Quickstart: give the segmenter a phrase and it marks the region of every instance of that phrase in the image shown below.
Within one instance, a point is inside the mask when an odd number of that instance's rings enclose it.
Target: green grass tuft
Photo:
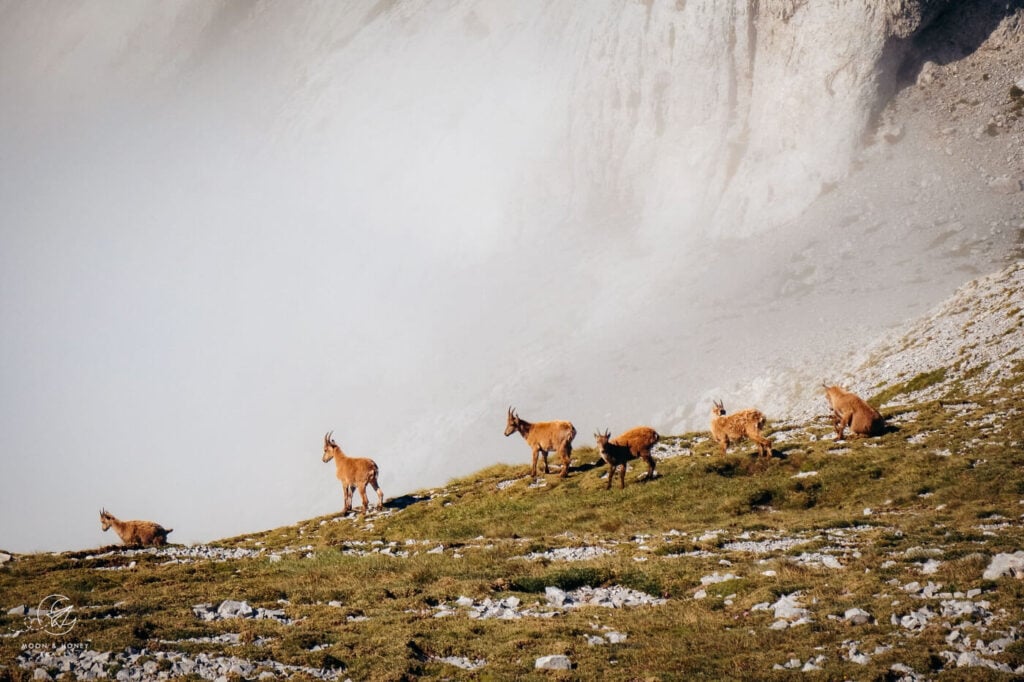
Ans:
[[[891,386],[872,397],[869,401],[871,404],[880,406],[888,403],[898,396],[911,394],[939,384],[945,380],[947,373],[947,368],[939,368],[929,372],[921,373],[906,382]]]

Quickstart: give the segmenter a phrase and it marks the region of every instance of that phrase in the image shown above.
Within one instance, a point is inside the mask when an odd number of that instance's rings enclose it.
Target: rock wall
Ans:
[[[799,2],[795,0],[756,2],[741,0],[726,3],[648,2],[642,7],[619,4],[581,30],[581,65],[574,83],[570,141],[574,156],[574,177],[591,183],[586,199],[600,216],[619,208],[656,233],[672,232],[688,219],[719,235],[740,236],[767,229],[798,215],[811,201],[845,177],[872,118],[895,88],[901,62],[915,36],[949,6],[948,0]]]

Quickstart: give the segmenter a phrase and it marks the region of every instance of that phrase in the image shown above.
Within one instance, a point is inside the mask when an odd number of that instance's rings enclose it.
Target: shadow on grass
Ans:
[[[110,552],[116,552],[133,549],[140,549],[143,547],[130,545],[114,544],[106,545],[92,549],[70,551],[61,553],[65,557],[73,559],[80,559]],[[175,546],[173,543],[169,543],[163,547]]]
[[[606,468],[607,464],[601,459],[587,463],[581,463],[574,467],[570,467],[570,474],[575,471],[578,472],[586,472],[598,468]]]
[[[390,499],[384,503],[384,508],[394,509],[399,511],[404,510],[413,505],[422,502],[429,501],[430,497],[428,496],[419,496],[410,494]]]

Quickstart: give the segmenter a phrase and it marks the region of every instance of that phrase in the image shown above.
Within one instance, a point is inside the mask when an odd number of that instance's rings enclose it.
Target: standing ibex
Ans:
[[[336,469],[336,477],[343,483],[344,497],[344,506],[341,514],[347,514],[352,509],[352,489],[358,487],[363,506],[361,511],[365,514],[368,507],[368,500],[366,492],[366,486],[371,484],[378,497],[378,508],[383,508],[383,495],[378,483],[378,466],[373,460],[366,458],[349,458],[333,440],[333,431],[326,433],[324,440],[324,452],[322,460],[324,464],[334,458]]]
[[[881,435],[884,430],[884,418],[877,410],[857,395],[838,386],[828,386],[823,383],[826,399],[831,407],[831,416],[836,435],[836,440],[843,440],[844,429],[849,428],[857,436],[874,436]]]
[[[130,521],[121,521],[102,508],[100,512],[101,525],[104,532],[112,527],[125,545],[136,546],[161,546],[167,543],[167,536],[174,529],[165,529],[155,522],[134,520]]]
[[[714,401],[711,411],[710,425],[712,437],[721,447],[723,456],[727,451],[727,447],[731,444],[748,438],[758,445],[760,455],[770,457],[772,453],[772,442],[760,433],[766,422],[764,414],[755,409],[747,409],[728,416],[721,401]]]
[[[531,423],[519,418],[514,409],[509,407],[507,415],[507,425],[504,433],[506,437],[518,431],[530,446],[532,450],[532,461],[531,476],[536,478],[538,455],[542,456],[545,474],[549,473],[548,468],[547,457],[548,451],[557,451],[561,458],[562,464],[560,478],[565,478],[568,473],[572,450],[572,442],[577,432],[574,426],[568,421],[558,421]]]
[[[644,426],[639,426],[625,432],[614,439],[610,438],[610,431],[606,430],[603,434],[599,432],[594,434],[597,445],[602,458],[609,466],[608,479],[606,489],[610,489],[614,478],[616,469],[621,467],[620,472],[620,489],[624,489],[624,482],[627,461],[638,457],[648,464],[648,470],[646,480],[652,480],[655,474],[655,462],[651,453],[651,448],[659,441],[660,436],[654,429]]]

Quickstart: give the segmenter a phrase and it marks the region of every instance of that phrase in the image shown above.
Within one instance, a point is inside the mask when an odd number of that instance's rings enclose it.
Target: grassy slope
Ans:
[[[667,440],[691,454],[661,460],[656,481],[638,484],[631,468],[625,490],[606,490],[592,450],[580,449],[573,460],[582,465],[565,481],[549,475],[546,487],[528,488],[527,465],[496,466],[406,499],[408,505],[389,514],[314,519],[292,526],[222,541],[221,545],[265,549],[259,558],[162,566],[156,557],[41,555],[24,556],[0,571],[0,606],[33,605],[44,595],[60,592],[80,607],[78,626],[67,638],[101,651],[122,651],[126,646],[223,654],[312,666],[344,666],[351,679],[391,680],[423,675],[478,679],[570,675],[533,671],[536,657],[567,652],[576,665],[572,678],[636,679],[686,677],[769,679],[793,674],[772,671],[773,664],[825,655],[823,678],[868,679],[884,675],[892,663],[907,663],[920,673],[939,677],[946,630],[936,625],[912,635],[889,621],[921,606],[888,581],[934,580],[949,591],[982,588],[1001,629],[1020,626],[1023,584],[1006,578],[993,583],[980,578],[990,556],[1022,547],[1021,502],[1024,497],[1024,414],[1013,406],[1022,402],[1024,367],[1018,371],[983,396],[951,395],[941,402],[890,406],[882,411],[897,420],[899,430],[877,439],[833,443],[826,424],[776,425],[777,456],[769,462],[756,461],[748,445],[721,459],[701,433]],[[474,620],[463,614],[434,619],[435,606],[465,596],[478,600],[516,595],[525,603],[542,602],[544,585],[579,586],[615,583],[668,597],[666,605],[621,609],[583,608],[552,619]],[[273,609],[284,598],[292,626],[266,621],[199,622],[189,607],[230,598]],[[772,614],[750,607],[799,590],[815,622],[783,630],[771,630]],[[601,545],[613,552],[585,562],[530,561],[513,558],[530,552],[575,545]],[[806,544],[755,557],[722,546],[746,530],[753,539],[799,536]],[[24,644],[52,645],[55,638],[39,631],[0,640],[0,678],[29,675],[9,665]],[[845,542],[841,570],[793,563],[790,557]],[[162,644],[158,641],[241,631],[243,645]],[[843,659],[843,642],[856,639],[862,652],[892,645],[864,667]],[[486,659],[487,665],[474,673],[425,658],[423,654]],[[629,635],[625,643],[590,646],[585,639],[606,626]],[[866,608],[877,621],[856,627],[833,617],[852,607]],[[708,599],[693,599],[702,577],[718,571],[739,577],[707,587]],[[934,575],[921,575],[922,557],[935,548],[942,563]],[[1024,665],[1024,644],[1016,643],[996,660]],[[0,615],[0,634],[24,627],[23,617]],[[411,555],[405,558],[381,555],[376,540]],[[122,565],[138,561],[131,571],[98,571],[95,567]],[[268,554],[287,549],[305,548],[270,562]],[[792,478],[801,471],[817,471],[816,476]],[[979,680],[992,672],[972,669]]]

